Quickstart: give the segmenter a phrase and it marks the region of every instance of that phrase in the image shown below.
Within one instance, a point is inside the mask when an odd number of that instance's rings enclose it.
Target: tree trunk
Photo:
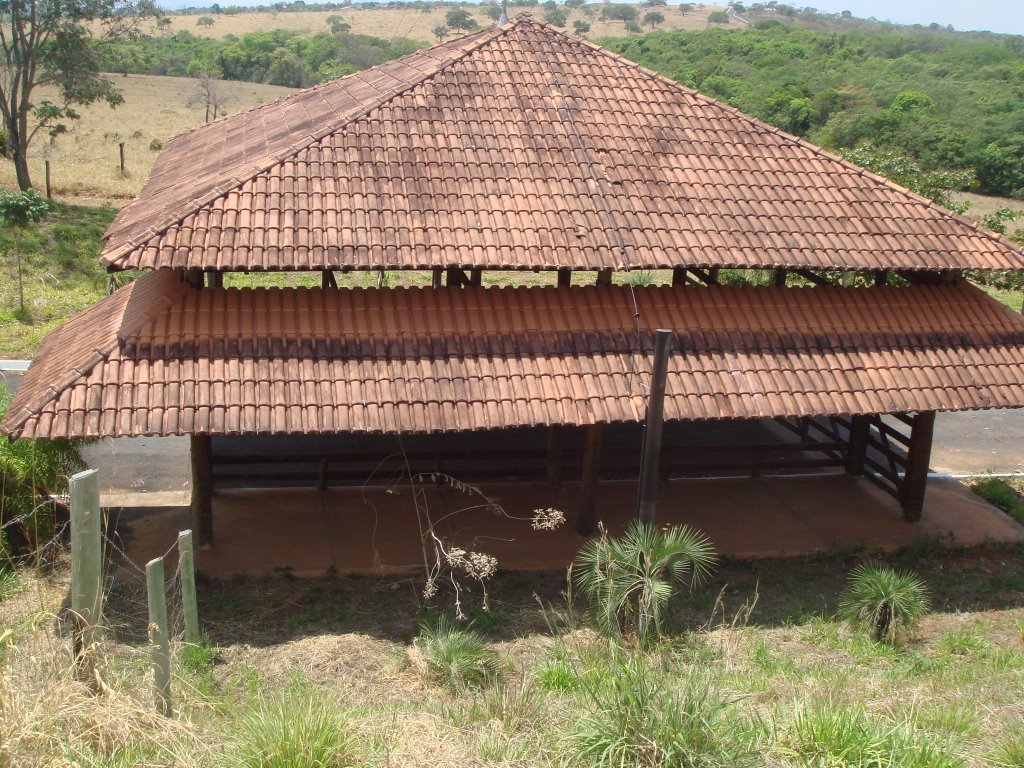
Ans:
[[[32,187],[28,164],[27,153],[27,147],[19,146],[20,142],[17,136],[10,136],[11,152],[11,158],[15,168],[19,189],[24,192]]]

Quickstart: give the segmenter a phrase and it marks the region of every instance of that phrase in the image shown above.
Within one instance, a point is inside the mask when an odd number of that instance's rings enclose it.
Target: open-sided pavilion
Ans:
[[[575,510],[578,531],[592,531],[595,488],[602,477],[629,475],[636,468],[654,328],[674,331],[667,387],[663,471],[668,475],[825,466],[866,475],[895,496],[911,522],[921,516],[935,411],[1024,406],[1024,320],[964,280],[962,271],[1023,269],[1024,255],[1012,243],[892,183],[584,41],[523,17],[197,128],[167,142],[142,193],[111,224],[102,261],[110,269],[149,272],[47,336],[2,425],[8,435],[40,438],[191,435],[194,525],[203,543],[213,543],[212,498],[216,482],[291,482],[305,469],[318,486],[367,482],[396,451],[408,471],[468,478],[517,477],[582,480]],[[316,288],[223,287],[226,272],[317,272]],[[339,277],[354,271],[419,273],[422,287],[348,289]],[[550,287],[484,287],[493,272],[516,270],[551,274]],[[655,269],[671,274],[671,285],[646,285]]]

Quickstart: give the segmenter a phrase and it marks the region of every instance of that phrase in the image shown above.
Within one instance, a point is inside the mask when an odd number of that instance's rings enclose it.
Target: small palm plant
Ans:
[[[674,593],[676,584],[689,577],[691,584],[698,584],[709,576],[717,560],[712,545],[704,534],[687,526],[676,526],[660,529],[635,520],[620,539],[604,535],[587,543],[578,555],[573,569],[576,586],[589,601],[599,631],[608,636],[634,639],[639,645],[647,645],[660,637],[665,609]]]
[[[846,590],[839,604],[839,617],[856,629],[866,629],[874,640],[895,643],[902,632],[910,628],[928,611],[929,601],[926,586],[920,578],[911,573],[868,564],[861,564],[851,573]]]
[[[411,661],[424,675],[453,690],[480,689],[500,676],[501,666],[497,653],[487,645],[479,633],[467,627],[455,626],[442,616],[436,624],[423,624],[410,652]]]

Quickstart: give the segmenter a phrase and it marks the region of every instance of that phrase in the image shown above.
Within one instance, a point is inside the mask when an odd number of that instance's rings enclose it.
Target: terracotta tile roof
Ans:
[[[347,290],[329,289],[193,289],[168,270],[144,276],[49,335],[15,395],[3,431],[30,437],[81,437],[200,433],[435,432],[549,424],[578,425],[639,420],[643,414],[640,380],[649,369],[653,327],[670,327],[676,332],[667,388],[666,418],[705,419],[1024,407],[1024,319],[968,284],[865,288],[636,287],[642,329],[638,335],[629,287]]]
[[[125,208],[110,229],[102,262],[112,269],[190,267],[209,269],[296,270],[339,268],[419,269],[452,265],[515,269],[697,266],[874,269],[1024,269],[1024,254],[1008,241],[855,166],[586,42],[521,16],[503,27],[489,29],[206,125],[169,141],[139,198]]]

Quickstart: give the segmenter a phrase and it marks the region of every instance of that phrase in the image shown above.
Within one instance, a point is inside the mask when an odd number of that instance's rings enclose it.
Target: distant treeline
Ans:
[[[228,35],[218,40],[200,37],[185,31],[165,36],[147,36],[105,47],[101,67],[106,71],[130,74],[164,75],[190,77],[205,73],[229,80],[240,80],[292,87],[304,87],[348,74],[416,50],[427,43],[407,40],[389,41],[366,35],[324,32],[309,36],[282,30],[255,32],[240,36]]]
[[[408,9],[428,11],[434,8],[449,7],[462,7],[468,4],[463,0],[414,0],[407,2],[400,0],[393,0],[378,2],[371,0],[364,2],[304,2],[304,0],[294,0],[294,2],[282,2],[265,5],[241,6],[231,4],[223,6],[216,2],[206,6],[191,6],[173,9],[170,13],[186,15],[207,14],[270,13],[311,12],[341,10],[348,10],[356,6],[361,9]],[[537,6],[540,0],[509,0],[508,6]]]
[[[713,29],[689,32],[658,32],[608,43],[613,50],[704,93],[827,148],[845,150],[866,142],[912,156],[925,169],[947,168],[973,171],[980,193],[1024,198],[1024,37],[991,35],[983,37],[930,30],[816,32],[767,20],[747,29]]]

